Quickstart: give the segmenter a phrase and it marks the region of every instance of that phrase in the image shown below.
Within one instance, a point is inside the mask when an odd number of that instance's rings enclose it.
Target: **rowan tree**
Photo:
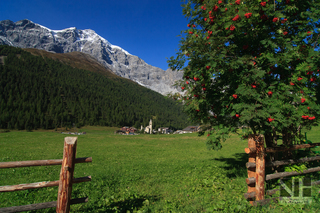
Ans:
[[[250,134],[263,134],[268,147],[273,146],[276,141],[276,134],[282,134],[284,145],[290,145],[301,142],[301,128],[316,125],[319,119],[320,109],[316,99],[316,93],[319,83],[319,75],[320,59],[318,50],[319,32],[320,0],[307,0],[303,1],[293,0],[262,1],[254,0],[234,0],[230,1],[214,0],[190,0],[183,5],[183,13],[189,20],[188,29],[182,32],[182,38],[180,42],[180,49],[175,57],[170,57],[169,66],[175,70],[183,70],[185,79],[178,84],[185,93],[181,99],[184,103],[186,110],[193,122],[199,122],[202,126],[202,135],[206,130],[208,134],[207,145],[212,149],[221,149],[221,142],[227,138],[230,132],[237,132],[238,127],[243,127],[241,137]]]

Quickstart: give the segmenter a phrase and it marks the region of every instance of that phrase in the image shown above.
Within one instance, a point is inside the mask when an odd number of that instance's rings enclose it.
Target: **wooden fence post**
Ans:
[[[249,135],[248,140],[248,148],[245,148],[245,152],[249,155],[249,159],[247,164],[246,162],[246,166],[248,170],[248,178],[245,180],[248,185],[248,192],[244,193],[244,197],[253,205],[263,205],[267,203],[272,200],[275,201],[282,198],[276,198],[264,199],[266,194],[271,195],[280,190],[278,189],[269,190],[265,194],[265,181],[286,177],[298,175],[311,173],[320,171],[320,167],[316,167],[307,169],[302,172],[284,172],[266,175],[265,167],[278,166],[314,161],[320,159],[320,156],[308,157],[297,159],[287,159],[279,161],[273,161],[266,163],[265,158],[267,153],[282,152],[292,150],[302,149],[307,148],[311,148],[316,146],[320,146],[320,143],[294,145],[289,147],[269,147],[265,148],[264,139],[264,135]],[[316,185],[320,184],[320,181],[316,181],[311,183],[312,185]]]
[[[263,200],[264,200],[265,190],[265,154],[264,139],[263,135],[258,135],[260,136],[256,136],[256,172],[255,176],[256,182],[256,201]]]
[[[255,150],[256,148],[255,135],[249,135],[248,138],[248,149]],[[256,163],[256,152],[250,152],[248,162],[251,163]],[[256,168],[254,167],[252,168],[248,168],[248,179],[256,177],[255,176],[255,172]],[[254,184],[249,184],[247,193],[252,193],[256,192],[256,188],[255,188]],[[249,198],[250,204],[253,204],[253,198]]]
[[[59,186],[56,211],[58,213],[69,213],[72,188],[72,182],[73,178],[75,161],[76,149],[77,141],[77,137],[66,137],[64,141],[64,145],[63,158],[61,169],[59,182]]]

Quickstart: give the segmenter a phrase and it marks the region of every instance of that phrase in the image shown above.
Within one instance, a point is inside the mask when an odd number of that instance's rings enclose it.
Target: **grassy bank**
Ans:
[[[205,144],[205,137],[199,137],[195,134],[171,135],[114,135],[115,128],[95,127],[86,127],[79,130],[87,132],[87,134],[78,136],[77,157],[93,157],[93,163],[76,164],[75,177],[92,176],[91,182],[77,184],[73,186],[72,198],[78,198],[88,196],[90,202],[71,206],[71,212],[212,212],[216,211],[231,212],[282,212],[286,211],[299,212],[315,212],[319,206],[319,188],[313,187],[313,193],[314,201],[312,205],[293,204],[287,205],[273,204],[263,207],[251,207],[243,197],[243,193],[247,191],[245,180],[247,176],[245,165],[249,157],[244,153],[244,149],[247,145],[247,141],[242,141],[235,135],[225,142],[221,151],[207,151]],[[62,159],[64,137],[69,136],[50,131],[35,131],[31,132],[19,131],[13,131],[0,134],[0,161],[13,161],[51,159]],[[33,167],[4,169],[0,169],[0,185],[12,185],[16,184],[58,180],[61,166],[43,166],[41,167]],[[4,207],[52,201],[56,200],[58,187],[51,187],[47,188],[12,192],[0,193],[0,207]],[[320,128],[317,127],[308,134],[308,139],[316,143]],[[55,212],[54,208],[32,212]]]

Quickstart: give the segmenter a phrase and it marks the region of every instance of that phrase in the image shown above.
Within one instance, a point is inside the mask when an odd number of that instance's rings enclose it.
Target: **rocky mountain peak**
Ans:
[[[99,35],[93,30],[89,29],[81,30],[74,27],[61,30],[52,30],[44,26],[32,22],[32,21],[26,19],[14,23],[9,20],[0,21],[0,44],[10,45],[22,48],[35,48],[58,53],[64,53],[77,51],[85,53],[90,55],[97,59],[103,66],[112,70],[115,74],[132,80],[144,86],[160,93],[164,95],[171,92],[174,93],[179,91],[172,86],[176,80],[182,79],[183,73],[169,70],[165,71],[159,68],[149,65],[137,56],[132,55],[120,47],[112,44],[104,38]]]

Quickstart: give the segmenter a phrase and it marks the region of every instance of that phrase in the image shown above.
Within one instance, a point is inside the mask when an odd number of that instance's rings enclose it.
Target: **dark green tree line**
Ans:
[[[134,126],[147,125],[151,116],[157,116],[157,126],[170,126],[176,129],[185,127],[187,123],[186,115],[182,113],[181,106],[175,102],[166,98],[160,94],[138,85],[130,80],[121,78],[111,79],[99,74],[84,70],[76,69],[52,59],[35,56],[21,49],[8,46],[0,46],[0,56],[5,56],[5,63],[0,66],[0,128],[17,129],[35,129],[40,128],[49,129],[59,127],[71,127],[74,122],[77,126],[90,125],[115,126]]]

